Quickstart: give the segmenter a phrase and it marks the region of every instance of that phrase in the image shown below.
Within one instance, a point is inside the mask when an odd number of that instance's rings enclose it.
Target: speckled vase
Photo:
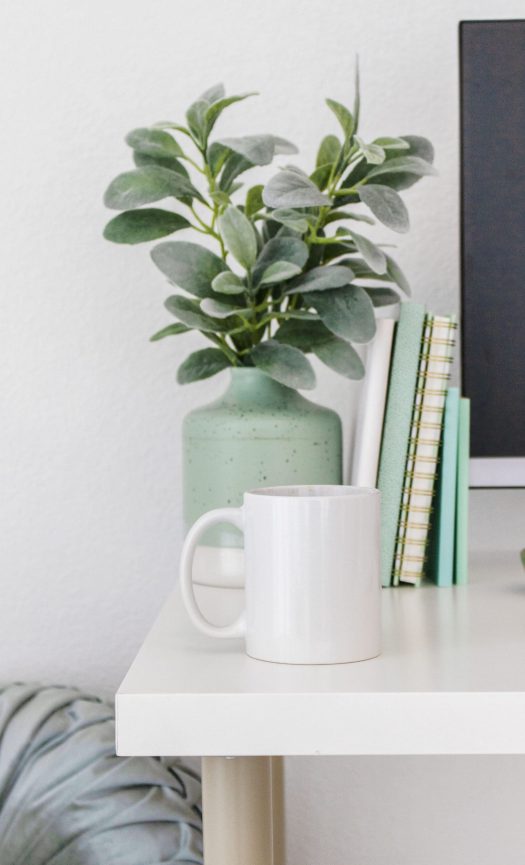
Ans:
[[[229,387],[217,400],[188,414],[183,421],[183,502],[186,531],[200,515],[214,508],[241,505],[244,491],[258,487],[291,484],[340,484],[342,479],[342,432],[340,418],[335,412],[311,402],[295,391],[278,383],[262,372],[253,368],[232,368]],[[242,585],[242,535],[231,526],[224,524],[211,529],[204,537],[194,565],[194,580],[209,585]]]

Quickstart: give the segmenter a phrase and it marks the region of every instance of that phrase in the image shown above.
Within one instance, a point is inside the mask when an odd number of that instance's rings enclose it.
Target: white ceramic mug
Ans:
[[[343,486],[290,486],[258,489],[245,493],[243,507],[212,510],[197,520],[187,535],[181,555],[181,595],[193,624],[207,635],[224,638],[245,637],[247,654],[260,660],[296,664],[321,664],[354,662],[378,656],[381,647],[380,610],[381,593],[379,568],[380,546],[380,495],[377,489]],[[193,590],[192,563],[200,534],[212,525],[228,521],[245,533],[245,611],[231,625],[217,626],[209,623],[198,608]]]

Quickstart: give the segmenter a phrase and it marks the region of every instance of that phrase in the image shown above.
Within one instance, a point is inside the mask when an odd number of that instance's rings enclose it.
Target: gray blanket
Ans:
[[[74,689],[17,684],[0,689],[0,865],[153,865],[202,863],[201,789],[198,777],[178,761],[153,758],[117,758],[114,751],[115,727],[113,710],[108,704]]]

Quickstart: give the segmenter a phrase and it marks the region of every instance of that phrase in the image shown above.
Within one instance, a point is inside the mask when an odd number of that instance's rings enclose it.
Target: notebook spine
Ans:
[[[442,434],[443,413],[457,325],[455,320],[438,316],[427,316],[425,323],[407,459],[399,519],[393,577],[393,583],[408,582],[418,584],[424,573],[429,527],[433,519],[433,501],[436,477],[439,466],[439,451]]]

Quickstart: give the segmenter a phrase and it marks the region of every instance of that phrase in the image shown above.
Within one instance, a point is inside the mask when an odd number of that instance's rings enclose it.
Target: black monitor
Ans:
[[[465,21],[460,23],[461,122],[462,335],[462,373],[463,391],[471,400],[471,486],[525,486],[525,20],[492,21]]]

